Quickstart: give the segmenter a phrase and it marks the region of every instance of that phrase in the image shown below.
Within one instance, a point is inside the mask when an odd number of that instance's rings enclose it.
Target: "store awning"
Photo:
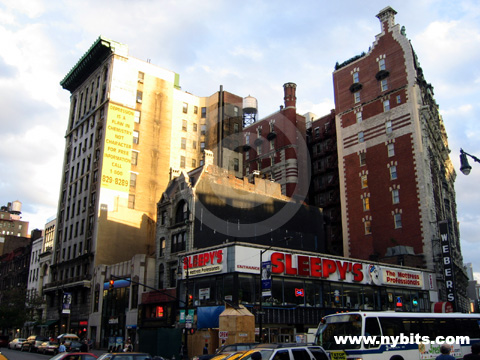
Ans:
[[[448,313],[453,312],[453,305],[449,302],[437,302],[432,304],[432,312],[437,313]]]
[[[52,325],[57,323],[59,321],[57,320],[48,320],[43,324],[39,325],[39,327],[48,327]]]

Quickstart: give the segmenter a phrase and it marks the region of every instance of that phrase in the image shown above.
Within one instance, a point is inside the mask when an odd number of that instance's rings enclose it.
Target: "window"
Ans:
[[[361,187],[364,188],[368,187],[367,175],[362,175],[361,178]]]
[[[394,225],[396,229],[401,228],[402,226],[401,214],[397,213],[398,214],[394,214]]]
[[[358,72],[354,72],[353,75],[353,81],[354,83],[358,83],[359,81],[359,74]]]
[[[206,118],[206,107],[202,107],[201,110],[201,118]]]
[[[137,165],[138,163],[138,154],[140,154],[136,151],[132,151],[132,155],[131,164],[133,165]]]
[[[137,95],[136,100],[138,103],[142,103],[143,97],[143,92],[139,90],[137,90]]]
[[[139,132],[135,130],[133,130],[133,143],[135,144],[139,144]]]
[[[388,90],[388,86],[387,79],[383,79],[382,81],[381,79],[381,91],[385,91]]]
[[[366,235],[371,234],[371,221],[369,220],[367,220],[365,221],[364,222],[365,233]]]
[[[181,149],[185,150],[186,148],[186,138],[181,138]]]
[[[355,103],[359,103],[360,101],[360,91],[358,91],[354,93],[354,99]]]
[[[128,208],[133,209],[135,208],[135,195],[133,194],[129,194],[128,203]]]
[[[364,197],[363,200],[363,210],[365,211],[369,211],[370,209],[369,197]]]
[[[201,152],[202,151],[204,151],[205,147],[205,142],[201,142],[200,145]]]
[[[363,143],[364,141],[364,132],[359,132],[358,135],[358,139],[359,143]]]
[[[362,122],[363,118],[362,117],[362,112],[360,111],[356,113],[356,119],[357,123],[358,123]]]
[[[397,94],[396,99],[397,104],[400,104],[401,102],[401,97],[402,96],[398,95]]]
[[[193,132],[197,132],[197,123],[193,123],[192,126],[192,128]]]
[[[246,151],[245,154],[245,159],[248,160],[249,160],[250,156],[249,157],[250,151]]]
[[[359,158],[360,166],[366,165],[366,154],[365,152],[361,152],[360,154],[359,152]]]
[[[181,156],[180,159],[180,166],[181,168],[185,168],[185,160],[186,162],[185,156]]]
[[[390,104],[389,100],[385,100],[384,102],[383,100],[383,104],[384,112],[386,112],[390,110]]]
[[[238,106],[234,106],[233,110],[236,117],[237,115],[238,117],[239,110]]]
[[[398,204],[399,202],[399,190],[397,189],[393,189],[392,192],[392,203],[394,204]]]
[[[182,131],[187,131],[187,120],[182,120]]]
[[[188,104],[184,102],[183,105],[183,113],[186,113],[184,114],[188,113]]]
[[[275,141],[274,139],[269,141],[270,146],[270,150],[274,150],[275,148]]]
[[[391,157],[395,155],[394,146],[394,144],[392,143],[388,143],[390,144],[387,144],[388,157]]]
[[[192,159],[192,167],[195,168],[196,168],[196,159]]]
[[[134,119],[135,123],[140,123],[140,118],[141,112],[139,111],[135,111],[134,114]]]
[[[135,188],[136,186],[136,182],[137,174],[135,173],[131,173],[130,180],[130,186],[131,188]]]
[[[397,170],[395,165],[391,166],[390,165],[389,171],[390,169],[390,179],[393,180],[397,179]]]
[[[239,131],[239,124],[238,123],[234,123],[234,133],[238,133]]]
[[[139,71],[138,74],[138,82],[143,83],[144,81],[144,76],[145,76],[144,72]]]
[[[201,126],[201,135],[205,135],[206,133],[206,126],[207,125],[203,124]]]
[[[387,134],[391,134],[392,132],[392,121],[388,120],[390,121],[387,121],[385,125],[386,127],[386,132]]]
[[[261,155],[262,151],[261,152],[262,148],[261,145],[257,145],[256,149],[257,153],[257,155]]]
[[[315,137],[319,137],[320,135],[320,131],[319,127],[317,127],[314,129]]]
[[[193,140],[192,143],[192,149],[197,149],[197,141]]]
[[[234,158],[234,171],[239,171],[239,160],[238,158]]]
[[[194,106],[194,114],[198,114],[198,106]]]
[[[385,63],[385,59],[380,59],[378,63],[379,63],[379,68],[380,72],[382,70],[386,70]]]

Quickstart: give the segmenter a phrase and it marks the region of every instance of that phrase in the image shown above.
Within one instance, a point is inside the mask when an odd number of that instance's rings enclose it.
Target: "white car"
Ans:
[[[27,340],[24,338],[16,338],[14,339],[8,343],[8,347],[9,349],[20,350],[23,343],[23,342]]]

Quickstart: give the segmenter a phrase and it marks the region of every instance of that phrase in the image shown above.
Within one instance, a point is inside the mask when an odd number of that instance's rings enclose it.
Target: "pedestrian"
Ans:
[[[480,360],[480,343],[473,343],[471,347],[471,353],[464,356],[463,359],[464,360]]]
[[[251,360],[262,360],[262,356],[260,352],[257,351],[251,354]]]
[[[80,347],[80,352],[88,352],[88,347],[87,340],[83,340],[83,341]]]
[[[66,352],[66,348],[64,342],[62,342],[59,346],[58,351],[59,353],[63,353]]]
[[[87,341],[88,347],[88,351],[90,351],[93,347],[93,341],[89,338]]]
[[[208,343],[205,343],[205,345],[203,349],[203,354],[206,355],[208,354]]]
[[[446,344],[442,344],[440,348],[441,355],[437,356],[435,360],[456,360],[456,358],[451,355],[450,354],[451,350],[451,346]]]

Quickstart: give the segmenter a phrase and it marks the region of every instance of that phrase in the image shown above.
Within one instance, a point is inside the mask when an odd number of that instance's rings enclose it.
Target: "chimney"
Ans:
[[[376,16],[380,21],[381,27],[381,32],[385,32],[395,25],[395,16],[397,13],[394,9],[389,6],[380,11]]]
[[[296,84],[294,83],[287,83],[283,85],[284,87],[284,97],[285,109],[293,108],[294,110],[296,107]]]
[[[214,164],[214,156],[212,151],[208,150],[204,150],[204,156],[205,156],[204,161],[204,165],[207,170],[209,166]]]

